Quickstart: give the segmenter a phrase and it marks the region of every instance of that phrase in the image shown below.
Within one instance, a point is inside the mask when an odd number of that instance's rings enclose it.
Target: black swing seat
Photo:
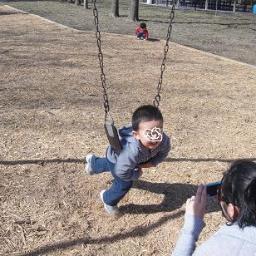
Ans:
[[[119,137],[118,132],[114,124],[114,122],[112,118],[108,118],[110,119],[106,119],[104,124],[105,132],[107,136],[109,142],[111,146],[114,150],[116,153],[120,153],[122,149],[122,146]]]

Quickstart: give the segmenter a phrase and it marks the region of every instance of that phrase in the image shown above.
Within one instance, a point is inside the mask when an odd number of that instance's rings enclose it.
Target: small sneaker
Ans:
[[[102,202],[103,202],[104,207],[108,214],[109,213],[111,215],[117,215],[121,212],[119,212],[119,208],[116,206],[107,205],[104,201],[103,196],[103,195],[106,190],[102,190],[100,193],[100,197]]]
[[[86,170],[87,174],[92,175],[94,174],[94,172],[91,165],[91,161],[94,156],[93,154],[87,154],[85,158],[86,159],[85,172]]]

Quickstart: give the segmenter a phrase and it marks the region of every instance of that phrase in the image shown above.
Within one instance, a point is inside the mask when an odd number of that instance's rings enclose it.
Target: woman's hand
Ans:
[[[191,197],[192,198],[187,199],[186,204],[186,214],[188,214],[199,217],[199,218],[203,219],[205,212],[207,199],[206,186],[202,185],[200,185],[197,190],[197,191],[196,195]]]

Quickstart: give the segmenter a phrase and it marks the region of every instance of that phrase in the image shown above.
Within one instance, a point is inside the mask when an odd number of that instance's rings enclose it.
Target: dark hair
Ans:
[[[160,110],[156,107],[152,105],[143,105],[136,109],[132,116],[132,127],[134,131],[137,131],[139,128],[139,124],[142,122],[146,121],[150,121],[155,120],[163,122],[163,117]]]
[[[144,23],[140,23],[140,27],[143,29],[144,29],[148,26],[145,25],[147,24],[143,22]]]
[[[237,221],[240,228],[243,228],[247,226],[256,226],[256,163],[246,160],[240,160],[234,162],[229,169],[224,175],[221,188],[222,200],[227,203],[231,203],[239,208],[239,214],[236,220],[232,221],[234,222]]]

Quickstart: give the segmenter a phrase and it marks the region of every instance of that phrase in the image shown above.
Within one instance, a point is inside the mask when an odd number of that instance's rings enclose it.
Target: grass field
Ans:
[[[103,156],[107,143],[103,128],[103,108],[94,32],[90,29],[79,31],[53,23],[34,15],[21,13],[1,4],[0,9],[0,40],[0,121],[0,255],[21,256],[38,255],[69,256],[82,255],[90,256],[169,255],[177,240],[183,221],[184,203],[195,191],[198,184],[219,180],[230,162],[238,158],[255,159],[256,101],[256,67],[172,43],[169,52],[164,80],[161,107],[165,119],[164,130],[172,139],[172,150],[166,161],[156,168],[145,170],[143,175],[119,205],[123,215],[118,219],[113,219],[105,213],[98,193],[111,185],[112,178],[109,174],[87,176],[84,171],[84,156],[91,152]],[[126,34],[102,33],[105,67],[112,114],[118,127],[129,122],[133,110],[142,104],[151,103],[155,94],[164,44],[164,40],[140,41]],[[65,25],[79,26],[77,13],[87,13],[82,8],[54,2],[19,2],[9,3],[23,9],[36,8],[49,16],[61,17]],[[199,239],[199,244],[210,236],[225,222],[215,200],[209,200],[205,221],[206,225]],[[122,17],[133,30],[135,24]],[[58,16],[57,10],[67,14]]]
[[[173,30],[172,39],[177,43],[206,51],[255,65],[256,63],[256,53],[255,49],[256,41],[256,16],[248,13],[235,13],[237,14],[218,12],[216,16],[214,12],[208,12],[188,10],[177,10]],[[94,30],[92,10],[84,10],[82,6],[77,7],[73,4],[45,1],[8,1],[8,4],[26,11],[37,14],[55,21],[80,30],[90,31]],[[114,19],[109,16],[111,0],[99,1],[99,6],[101,30],[106,32],[129,35],[133,35],[136,24],[127,19],[129,5],[129,1],[124,0],[120,0],[120,18]],[[140,19],[147,22],[151,38],[165,38],[167,30],[169,10],[165,8],[140,4]]]

